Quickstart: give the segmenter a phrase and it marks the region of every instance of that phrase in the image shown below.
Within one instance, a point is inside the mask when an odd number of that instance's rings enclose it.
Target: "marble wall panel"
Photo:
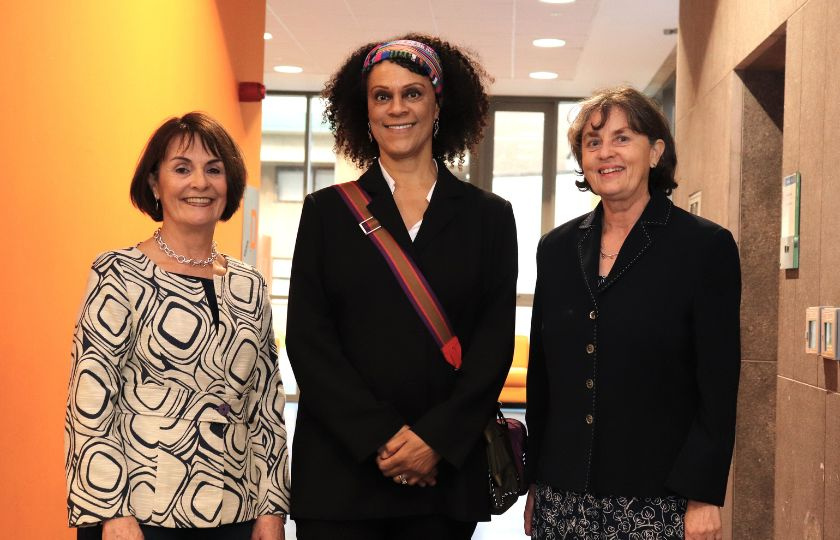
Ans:
[[[761,183],[749,177],[771,163],[761,162],[760,151],[770,143],[762,134],[758,143],[746,141],[752,133],[749,98],[734,80],[734,70],[773,33],[785,32],[786,57],[781,165],[776,172],[761,170],[765,178],[777,186],[783,176],[800,170],[803,178],[800,231],[801,235],[800,270],[774,272],[778,287],[777,323],[744,324],[744,361],[731,497],[724,512],[727,538],[764,538],[793,539],[840,538],[840,427],[840,399],[835,392],[840,386],[840,364],[804,354],[804,309],[811,305],[840,304],[840,227],[835,216],[840,215],[840,176],[832,172],[840,156],[840,146],[834,144],[834,124],[840,116],[840,65],[835,58],[840,46],[840,11],[835,0],[713,0],[709,2],[681,1],[678,58],[676,127],[681,186],[673,200],[684,207],[691,192],[703,190],[703,215],[737,230],[745,270],[745,306],[747,314],[769,312],[759,293],[775,279],[769,266],[758,271],[760,252],[769,253],[778,241],[778,234],[759,233],[755,216],[777,217],[770,193],[760,191]],[[773,387],[773,347],[762,347],[775,325],[777,363],[775,421],[765,392]],[[755,518],[760,506],[773,506],[774,519],[762,521]],[[775,451],[774,460],[759,452],[762,448]],[[777,255],[766,258],[776,265]]]
[[[778,540],[804,539],[822,540],[825,528],[824,501],[824,490],[826,399],[824,390],[779,376],[777,388],[776,447],[775,466],[775,505],[774,538]]]
[[[733,512],[732,538],[772,538],[774,509],[767,502],[773,500],[774,489],[776,387],[776,363],[744,361],[742,365],[738,404],[738,417],[736,431],[737,446],[733,466],[734,471],[732,508]]]
[[[677,121],[677,133],[679,138],[677,144],[678,167],[676,175],[680,187],[674,193],[674,203],[686,209],[689,196],[698,190],[702,191],[701,215],[725,227],[730,227],[728,209],[729,202],[730,160],[729,144],[731,136],[730,106],[731,88],[728,80],[716,86],[693,108],[690,114]]]
[[[783,175],[789,175],[799,169],[799,141],[801,109],[803,22],[803,12],[797,12],[787,21],[785,73],[785,81],[783,145]],[[795,364],[802,354],[803,343],[801,338],[804,327],[803,316],[799,313],[796,298],[798,272],[780,270],[779,294],[778,371],[781,376],[794,378]]]
[[[794,342],[793,369],[793,379],[818,386],[822,377],[821,363],[812,355],[805,355],[802,338],[804,331],[804,313],[806,307],[820,305],[819,282],[820,278],[821,226],[823,163],[824,142],[822,137],[825,111],[826,43],[828,3],[835,0],[811,0],[801,9],[803,29],[802,52],[802,70],[800,120],[799,169],[802,175],[802,192],[800,210],[800,265],[796,282],[796,300],[792,313],[781,314],[790,323],[785,332],[785,338],[799,343],[798,348]]]
[[[743,82],[741,123],[742,127],[740,159],[740,195],[738,207],[740,211],[739,242],[742,272],[742,355],[744,359],[776,362],[777,355],[778,307],[778,255],[781,196],[782,142],[781,121],[784,105],[784,73],[746,71],[739,76]]]
[[[779,29],[790,16],[811,0],[706,0],[702,1],[682,0],[680,4],[679,30],[680,34],[680,47],[684,52],[682,59],[678,56],[678,72],[681,67],[690,73],[683,75],[686,85],[681,87],[679,79],[677,85],[677,115],[682,107],[690,107],[720,81],[769,36]]]
[[[822,233],[821,252],[820,298],[824,304],[840,306],[840,279],[837,274],[840,269],[840,145],[837,140],[840,133],[840,62],[837,57],[837,51],[840,51],[840,34],[836,31],[840,23],[840,5],[835,1],[827,12],[827,29],[824,53],[827,58],[824,78],[825,100],[823,138],[824,142],[822,155],[823,163],[821,229]]]
[[[828,393],[826,398],[825,477],[825,517],[824,540],[840,540],[840,399],[840,395],[836,393]]]

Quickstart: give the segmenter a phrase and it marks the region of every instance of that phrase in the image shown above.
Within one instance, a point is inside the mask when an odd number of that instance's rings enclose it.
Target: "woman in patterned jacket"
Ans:
[[[238,147],[220,124],[202,113],[193,113],[166,121],[152,136],[138,165],[131,186],[131,198],[136,207],[162,224],[152,236],[134,247],[103,253],[93,264],[73,342],[73,363],[66,414],[65,447],[69,520],[81,539],[180,539],[185,538],[275,540],[284,538],[284,524],[289,502],[286,436],[283,414],[285,399],[277,363],[269,298],[263,277],[252,267],[217,252],[213,236],[217,221],[229,219],[238,208],[244,190],[246,170]]]

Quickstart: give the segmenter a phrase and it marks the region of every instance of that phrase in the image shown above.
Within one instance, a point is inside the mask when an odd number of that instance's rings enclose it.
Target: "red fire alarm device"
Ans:
[[[239,85],[239,102],[257,102],[262,100],[265,98],[266,92],[265,86],[261,83],[257,82],[241,82]]]

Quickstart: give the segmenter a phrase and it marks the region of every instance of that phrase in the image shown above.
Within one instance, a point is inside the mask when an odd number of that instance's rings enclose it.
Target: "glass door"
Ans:
[[[555,163],[547,157],[556,155],[556,138],[549,128],[556,123],[556,110],[550,103],[524,99],[506,99],[496,97],[491,102],[489,120],[484,139],[480,147],[472,175],[479,186],[497,194],[511,202],[517,227],[519,277],[517,285],[516,335],[529,336],[531,312],[536,275],[535,252],[541,235],[553,226],[553,215],[547,215],[544,208],[546,201],[553,201]]]
[[[517,301],[516,334],[527,336],[529,332],[531,308],[536,277],[535,251],[542,232],[542,208],[544,181],[543,177],[546,115],[545,111],[529,110],[495,110],[493,114],[493,156],[491,190],[512,203],[517,228],[519,277],[517,284]]]
[[[536,249],[541,236],[556,226],[587,212],[594,207],[592,194],[580,192],[573,183],[581,178],[576,172],[576,165],[566,138],[566,133],[577,109],[573,101],[550,98],[496,98],[491,101],[490,116],[485,136],[471,167],[471,181],[511,202],[517,224],[519,276],[517,286],[517,307],[516,334],[528,337],[536,276]]]

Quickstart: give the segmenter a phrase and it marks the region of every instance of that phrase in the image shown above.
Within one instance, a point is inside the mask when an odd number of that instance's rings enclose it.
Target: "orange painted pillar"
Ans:
[[[0,354],[4,384],[0,397],[0,527],[4,538],[57,539],[76,537],[67,526],[62,441],[64,411],[70,364],[70,340],[89,265],[98,252],[137,243],[151,234],[155,224],[129,204],[128,188],[136,161],[150,133],[167,117],[201,109],[221,121],[243,148],[252,183],[259,183],[260,104],[239,104],[236,85],[241,79],[261,82],[265,2],[254,0],[146,0],[142,2],[87,1],[83,2],[20,2],[3,0],[0,22],[0,158],[3,195],[0,199],[0,216],[5,234],[6,253],[1,275]],[[222,251],[240,257],[242,217],[238,215],[218,229],[217,238]]]

